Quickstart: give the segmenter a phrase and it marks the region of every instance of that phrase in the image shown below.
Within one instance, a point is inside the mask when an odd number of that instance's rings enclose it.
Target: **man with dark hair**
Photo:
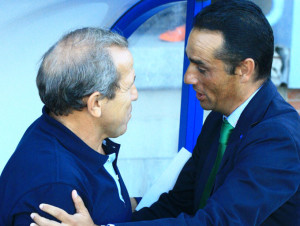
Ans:
[[[272,29],[259,7],[249,1],[230,0],[232,1],[218,1],[202,10],[195,18],[194,26],[189,36],[186,53],[191,62],[184,76],[185,83],[193,85],[197,98],[204,109],[212,111],[206,119],[191,157],[182,170],[173,189],[167,193],[162,194],[157,202],[149,208],[144,208],[133,214],[133,220],[138,222],[115,224],[119,225],[276,225],[300,225],[300,119],[298,113],[293,107],[286,103],[270,80],[274,41]],[[43,210],[55,216],[68,225],[86,225],[93,224],[88,218],[79,197],[72,197],[79,212],[77,216],[67,214],[52,206],[44,205]],[[50,225],[47,220],[33,214],[34,220],[40,225]]]
[[[110,137],[117,137],[126,132],[127,124],[131,117],[131,102],[137,99],[137,91],[134,83],[135,75],[132,56],[128,49],[128,44],[125,38],[113,32],[95,28],[83,28],[72,32],[66,35],[48,50],[44,56],[36,80],[40,97],[44,104],[43,113],[26,131],[16,150],[8,162],[2,173],[0,181],[0,208],[1,218],[0,225],[29,225],[32,221],[29,213],[39,210],[38,205],[45,200],[66,210],[70,213],[76,213],[72,200],[64,198],[75,188],[83,199],[95,222],[99,224],[113,221],[122,222],[130,220],[132,211],[129,196],[116,164],[119,146],[108,139]]]

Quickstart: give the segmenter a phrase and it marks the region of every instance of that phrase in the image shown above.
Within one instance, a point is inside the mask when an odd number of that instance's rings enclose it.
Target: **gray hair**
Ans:
[[[44,54],[37,76],[36,81],[40,97],[42,101],[48,109],[56,115],[67,115],[74,110],[82,110],[86,105],[82,99],[99,90],[103,98],[113,99],[115,95],[115,91],[119,86],[119,81],[120,77],[114,64],[107,48],[114,46],[124,48],[128,48],[128,43],[126,39],[119,34],[106,30],[98,28],[82,28],[69,33],[64,36]]]

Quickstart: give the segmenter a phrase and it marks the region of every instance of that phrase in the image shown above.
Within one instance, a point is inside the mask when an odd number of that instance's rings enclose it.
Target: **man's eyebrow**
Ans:
[[[130,86],[132,86],[134,84],[136,77],[136,75],[134,75],[134,77],[133,81]]]
[[[201,60],[197,60],[195,59],[189,58],[189,61],[193,63],[201,66],[205,66],[205,62],[204,64]]]
[[[188,57],[189,61],[193,63],[201,66],[205,66],[205,63],[203,61],[195,59]],[[185,50],[186,55],[188,56],[186,52]]]

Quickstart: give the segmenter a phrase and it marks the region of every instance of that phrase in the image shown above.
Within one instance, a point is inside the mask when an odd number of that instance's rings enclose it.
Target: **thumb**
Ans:
[[[83,200],[81,198],[78,194],[76,190],[73,190],[72,193],[72,197],[76,210],[77,213],[86,214],[86,213],[89,214],[87,209],[84,204]]]

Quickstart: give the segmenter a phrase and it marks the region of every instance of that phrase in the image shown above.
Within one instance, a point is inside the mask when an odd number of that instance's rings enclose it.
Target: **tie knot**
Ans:
[[[228,145],[227,144],[228,140],[231,133],[234,128],[226,119],[224,119],[221,127],[220,136],[219,142],[222,144]]]

